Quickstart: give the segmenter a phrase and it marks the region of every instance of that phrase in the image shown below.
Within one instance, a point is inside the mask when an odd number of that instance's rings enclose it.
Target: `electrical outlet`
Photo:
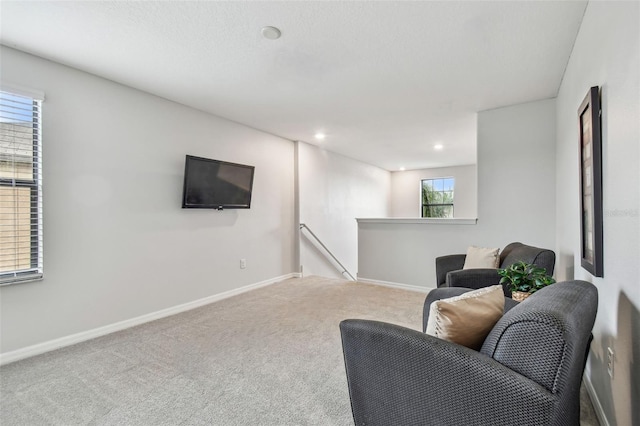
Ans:
[[[241,269],[245,269],[246,267],[246,259],[240,259],[240,267]]]
[[[609,347],[607,349],[607,370],[610,377],[613,378],[614,370],[614,354],[613,350]]]

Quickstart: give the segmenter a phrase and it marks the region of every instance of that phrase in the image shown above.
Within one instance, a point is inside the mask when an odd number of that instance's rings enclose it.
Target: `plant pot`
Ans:
[[[531,293],[518,291],[514,291],[516,292],[512,292],[512,299],[517,301],[520,302],[524,301],[525,299],[531,295]]]

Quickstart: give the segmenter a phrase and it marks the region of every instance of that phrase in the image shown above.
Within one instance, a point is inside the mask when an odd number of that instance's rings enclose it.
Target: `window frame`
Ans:
[[[0,91],[7,95],[25,98],[31,101],[32,113],[32,131],[31,179],[17,178],[6,178],[0,177],[0,187],[13,188],[29,188],[30,205],[29,210],[29,223],[30,227],[29,242],[29,268],[0,272],[0,286],[10,285],[43,279],[43,226],[42,203],[42,106],[44,99],[44,95],[35,95],[20,89],[14,90],[3,83]]]
[[[436,207],[451,207],[451,217],[444,217],[441,219],[451,219],[455,218],[455,176],[444,176],[442,177],[425,178],[420,180],[420,218],[434,218],[438,219],[440,217],[428,216],[424,216],[425,208]],[[453,183],[451,191],[442,190],[440,191],[435,191],[443,194],[447,192],[452,192],[452,199],[451,203],[424,203],[425,199],[423,193],[426,181],[449,180],[447,179],[451,179]]]

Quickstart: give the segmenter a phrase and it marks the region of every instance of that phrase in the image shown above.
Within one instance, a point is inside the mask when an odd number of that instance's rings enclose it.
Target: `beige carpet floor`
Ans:
[[[423,293],[315,277],[288,280],[190,311],[76,345],[0,367],[0,423],[4,425],[351,425],[352,421],[338,325],[345,318],[379,319],[420,330]],[[591,404],[585,394],[583,425],[597,425]]]

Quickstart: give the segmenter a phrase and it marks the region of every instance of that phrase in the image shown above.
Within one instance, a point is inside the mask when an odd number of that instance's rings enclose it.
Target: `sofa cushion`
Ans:
[[[433,302],[430,306],[426,330],[427,334],[477,350],[480,349],[486,337],[503,314],[505,301],[502,285],[496,285],[468,292],[461,295]]]
[[[498,268],[500,259],[499,254],[499,248],[489,248],[470,246],[468,248],[463,269],[488,268]]]

